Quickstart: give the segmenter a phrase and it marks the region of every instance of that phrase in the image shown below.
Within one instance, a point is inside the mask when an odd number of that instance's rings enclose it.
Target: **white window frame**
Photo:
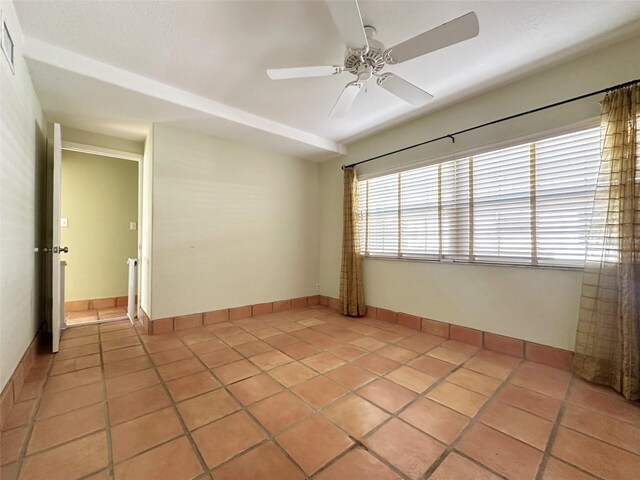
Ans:
[[[598,127],[600,126],[600,117],[593,117],[583,121],[560,127],[485,145],[446,155],[401,165],[390,169],[380,170],[360,176],[358,180],[362,181],[415,169],[428,165],[441,164],[450,161],[472,157],[528,143],[535,143],[556,136],[560,136]],[[362,258],[374,260],[419,262],[458,265],[475,265],[499,267],[509,267],[580,271],[584,270],[584,266],[555,264],[545,264],[498,261],[494,262],[465,259],[456,259],[443,256],[436,258],[425,256],[413,256],[402,254],[396,256],[361,254]]]

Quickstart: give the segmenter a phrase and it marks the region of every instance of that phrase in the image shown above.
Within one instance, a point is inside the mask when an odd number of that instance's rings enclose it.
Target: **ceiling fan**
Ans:
[[[477,36],[479,32],[479,26],[476,14],[471,12],[416,36],[387,49],[381,42],[373,39],[376,33],[375,28],[363,24],[357,0],[327,0],[326,2],[334,22],[347,48],[343,65],[316,66],[306,67],[267,69],[267,74],[273,80],[338,75],[346,71],[356,76],[356,80],[347,84],[329,114],[331,118],[344,116],[369,80],[375,77],[378,85],[416,108],[421,106],[434,97],[417,86],[390,72],[381,72],[385,65],[394,65],[429,53]]]

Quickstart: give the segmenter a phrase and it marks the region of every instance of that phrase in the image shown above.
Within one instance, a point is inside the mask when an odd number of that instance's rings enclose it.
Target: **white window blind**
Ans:
[[[441,258],[452,260],[462,260],[469,257],[472,243],[470,235],[471,208],[470,159],[462,159],[457,161],[439,164],[440,172],[441,221],[442,229],[442,245]]]
[[[361,181],[359,185],[361,253],[370,256],[401,257],[451,261],[568,266],[583,266],[588,231],[600,158],[599,128],[592,128],[464,158]]]
[[[489,261],[497,259],[519,263],[531,257],[532,251],[530,185],[530,150],[528,145],[522,145],[477,156],[472,159],[473,167],[474,221],[473,225],[474,245],[474,255],[476,260]]]
[[[599,128],[536,142],[536,186],[537,206],[535,219],[537,234],[537,250],[538,262],[542,264],[584,264],[587,236],[591,218],[600,157],[600,145]]]
[[[371,255],[390,256],[397,256],[399,252],[399,207],[398,188],[399,180],[397,175],[374,178],[366,183],[366,200],[360,202],[360,207],[365,206],[366,226],[367,233],[364,244],[366,249]]]
[[[400,228],[401,234],[400,251],[403,255],[428,256],[437,257],[440,253],[440,236],[438,182],[439,169],[437,165],[434,165],[400,173],[398,177],[402,186],[400,194]]]

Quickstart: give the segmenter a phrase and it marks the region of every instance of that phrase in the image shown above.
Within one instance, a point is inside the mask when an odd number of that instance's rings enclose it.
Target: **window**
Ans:
[[[592,128],[490,152],[361,181],[359,182],[361,253],[368,256],[426,259],[449,261],[565,266],[583,266],[586,244],[600,159],[600,128]]]

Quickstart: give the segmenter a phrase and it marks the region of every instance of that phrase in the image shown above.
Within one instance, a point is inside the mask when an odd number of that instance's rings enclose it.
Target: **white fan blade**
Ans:
[[[387,73],[378,77],[377,84],[386,90],[408,103],[416,107],[420,107],[424,105],[434,96],[426,92],[415,85],[391,73]]]
[[[356,0],[327,0],[326,2],[334,22],[338,30],[343,41],[350,50],[368,50],[368,43],[363,24],[358,4]]]
[[[328,116],[332,118],[342,117],[346,114],[360,92],[363,84],[355,81],[346,85],[337,101]]]
[[[341,66],[314,66],[310,67],[281,68],[275,69],[268,69],[267,74],[270,78],[275,80],[282,79],[287,79],[311,77],[337,75],[343,72],[344,68]]]
[[[395,46],[390,48],[385,52],[389,60],[387,63],[400,63],[475,37],[479,34],[479,24],[475,12],[471,12],[405,41]]]

